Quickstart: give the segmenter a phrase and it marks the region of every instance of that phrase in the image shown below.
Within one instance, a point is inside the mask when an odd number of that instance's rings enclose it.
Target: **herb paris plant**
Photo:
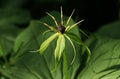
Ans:
[[[91,53],[89,49],[80,39],[77,35],[72,32],[69,31],[79,24],[85,20],[78,21],[77,23],[76,23],[72,25],[68,25],[75,10],[73,10],[71,14],[66,23],[67,24],[64,24],[63,17],[62,6],[61,8],[61,22],[59,25],[58,22],[57,23],[56,18],[52,15],[50,13],[46,12],[53,20],[55,24],[58,29],[56,29],[48,24],[46,23],[39,22],[41,23],[48,27],[50,30],[45,31],[43,34],[47,33],[45,32],[49,32],[51,31],[56,32],[52,35],[46,40],[42,43],[39,50],[37,50],[37,52],[39,51],[41,55],[42,54],[43,54],[47,48],[54,39],[58,38],[57,41],[56,47],[54,51],[54,55],[56,63],[57,62],[59,62],[62,56],[65,51],[66,45],[65,46],[66,39],[69,41],[72,46],[74,51],[74,55],[72,60],[71,63],[72,64],[73,64],[76,54],[76,49],[73,42],[74,40],[77,44],[82,45],[87,49],[88,53],[88,58],[87,62],[90,58]],[[84,34],[85,34],[81,29],[80,31]]]

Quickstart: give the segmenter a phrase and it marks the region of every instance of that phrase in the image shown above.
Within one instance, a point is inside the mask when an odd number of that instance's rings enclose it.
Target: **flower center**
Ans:
[[[62,25],[59,25],[58,30],[58,32],[61,32],[63,34],[64,33],[66,28]]]

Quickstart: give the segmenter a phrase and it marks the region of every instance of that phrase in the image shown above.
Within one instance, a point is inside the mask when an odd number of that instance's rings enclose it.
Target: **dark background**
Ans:
[[[28,1],[30,2],[26,3],[26,7],[25,5],[24,8],[28,8],[31,12],[33,16],[33,18],[37,19],[44,15],[45,13],[43,12],[50,10],[56,10],[60,11],[59,8],[62,3],[63,7],[64,13],[65,14],[69,16],[71,12],[75,7],[76,11],[73,17],[74,18],[78,20],[85,19],[85,20],[82,25],[83,28],[87,30],[92,32],[98,29],[100,26],[116,20],[118,19],[118,7],[117,0],[66,0],[61,3],[57,2],[48,2],[44,3],[44,2],[40,4],[41,3],[37,3],[33,1]]]
[[[114,21],[118,19],[118,1],[116,0],[21,0],[21,2],[18,0],[15,1],[19,1],[17,5],[19,4],[19,8],[25,9],[29,11],[31,13],[32,17],[32,19],[39,19],[47,14],[44,13],[47,11],[49,11],[47,12],[54,10],[60,11],[60,7],[62,4],[63,8],[63,11],[65,15],[69,16],[74,8],[75,10],[76,8],[76,11],[74,15],[73,16],[74,19],[78,21],[82,19],[86,19],[85,20],[82,24],[81,28],[82,28],[91,32],[94,32],[95,31],[103,25]],[[10,2],[10,0],[4,0],[0,1],[1,6],[3,7],[5,5],[6,1]],[[21,27],[26,27],[24,26],[23,26]],[[15,3],[14,4],[15,6]]]

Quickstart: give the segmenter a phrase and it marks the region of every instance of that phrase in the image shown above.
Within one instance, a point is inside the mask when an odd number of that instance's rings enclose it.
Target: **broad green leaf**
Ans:
[[[33,20],[35,21],[31,21],[30,25],[18,35],[15,41],[14,48],[15,55],[16,53],[18,56],[23,54],[27,51],[37,50],[36,49],[38,48],[39,44],[40,41],[41,43],[42,40],[39,41],[39,38],[41,38],[42,32],[45,32],[43,31],[47,28],[43,28],[45,27],[39,23],[40,22]]]
[[[29,43],[30,41],[33,37],[32,30],[33,29],[32,26],[31,26],[30,27],[21,32],[17,37],[15,41],[14,50],[14,52],[19,52],[20,49],[21,51],[21,47],[25,45],[27,45],[28,41]],[[32,25],[33,23],[30,24]]]
[[[14,42],[15,41],[11,39],[11,38],[3,36],[0,36],[0,58],[2,56],[6,56],[11,53],[11,52],[13,48]]]
[[[51,36],[41,44],[39,51],[40,51],[40,54],[43,54],[44,52],[53,40],[57,37],[58,37],[59,33],[55,33],[55,34]]]
[[[11,38],[16,37],[21,30],[22,29],[18,28],[18,26],[27,24],[30,20],[31,19],[30,16],[29,12],[24,10],[14,9],[0,9],[0,37],[2,35],[3,36],[10,37],[11,35]]]
[[[119,54],[120,50],[120,40],[112,39],[106,37],[106,38],[101,36],[97,36],[95,40],[95,38],[92,38],[86,42],[89,42],[89,47],[90,45],[91,51],[92,53],[91,58],[89,62],[86,66],[81,73],[79,73],[78,79],[119,79],[120,67],[120,62],[119,64],[120,57],[119,59],[120,53]]]
[[[7,25],[5,26],[7,26],[11,24],[15,24],[13,23],[18,24],[22,24],[30,21],[30,16],[29,12],[24,10],[15,9],[11,10],[13,9],[8,10],[10,9],[1,9],[0,12],[1,16],[0,14],[0,27],[3,26]]]
[[[65,50],[65,40],[64,35],[61,34],[61,36],[60,34],[57,40],[57,43],[54,54],[55,56],[55,60],[60,61],[62,55],[64,50]]]
[[[102,36],[111,38],[120,39],[120,29],[119,31],[120,27],[120,20],[117,21],[113,22],[112,22],[101,27],[96,33],[97,35],[101,35]]]
[[[15,64],[13,64],[15,65],[10,67],[4,68],[2,68],[3,71],[9,75],[9,73],[11,77],[9,78],[12,79],[54,79],[52,76],[51,71],[50,73],[49,69],[50,71],[49,66],[46,62],[42,54],[41,56],[39,53],[28,53],[26,54],[20,58],[20,60]],[[14,75],[11,75],[12,74]]]

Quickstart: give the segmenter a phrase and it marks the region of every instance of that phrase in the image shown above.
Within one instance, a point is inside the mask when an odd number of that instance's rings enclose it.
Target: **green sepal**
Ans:
[[[59,34],[60,33],[56,33],[54,34],[42,43],[39,50],[41,55],[42,54],[44,53],[44,52],[50,44]]]
[[[62,55],[65,48],[65,40],[64,35],[60,34],[58,38],[57,43],[54,54],[55,58],[56,61],[60,61],[60,59]]]

